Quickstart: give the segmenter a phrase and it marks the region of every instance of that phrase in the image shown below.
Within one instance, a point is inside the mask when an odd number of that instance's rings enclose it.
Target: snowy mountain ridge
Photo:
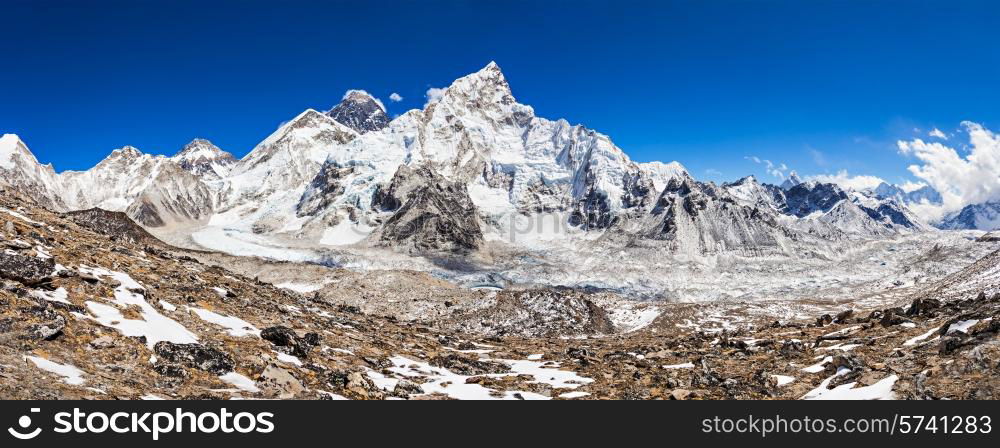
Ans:
[[[148,228],[187,223],[251,235],[287,236],[333,246],[363,244],[406,247],[421,251],[479,248],[482,240],[492,240],[534,216],[552,215],[576,232],[602,234],[609,230],[656,240],[669,240],[678,249],[712,252],[762,246],[781,247],[786,239],[796,240],[817,235],[832,239],[881,237],[927,229],[899,201],[791,178],[780,187],[760,183],[752,177],[721,186],[696,182],[679,163],[634,162],[605,135],[579,125],[537,117],[531,107],[517,102],[500,67],[492,62],[477,72],[458,79],[436,100],[388,121],[382,104],[364,91],[350,91],[326,114],[310,108],[282,125],[239,161],[205,140],[194,140],[174,157],[151,156],[131,147],[118,149],[91,170],[56,174],[50,166],[40,165],[15,135],[0,139],[0,169],[9,183],[23,188],[46,206],[59,211],[97,207],[126,212]],[[469,204],[476,212],[457,219],[453,204]],[[429,178],[437,188],[425,189]]]
[[[938,225],[941,229],[952,230],[982,230],[991,231],[1000,229],[1000,202],[985,202],[987,203],[969,205],[956,212],[945,217],[943,221]]]

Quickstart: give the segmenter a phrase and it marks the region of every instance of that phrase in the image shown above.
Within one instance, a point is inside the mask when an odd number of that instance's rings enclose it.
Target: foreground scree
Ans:
[[[156,239],[121,213],[93,210],[60,214],[46,210],[7,189],[0,196],[1,255],[0,362],[0,396],[10,399],[198,399],[202,398],[411,399],[583,399],[588,398],[777,399],[996,399],[1000,297],[996,292],[996,253],[898,300],[895,305],[877,309],[857,309],[793,320],[773,320],[738,305],[662,304],[663,313],[641,328],[623,332],[601,305],[601,295],[565,289],[542,288],[482,293],[477,311],[438,312],[438,318],[404,319],[363,311],[316,293],[298,293],[253,279],[221,265],[278,272],[289,264],[174,248]],[[746,325],[712,330],[713,315],[742,315]],[[337,271],[331,275],[348,283],[357,281],[357,272]],[[427,282],[407,278],[402,271],[394,282]],[[378,295],[377,283],[367,293]]]

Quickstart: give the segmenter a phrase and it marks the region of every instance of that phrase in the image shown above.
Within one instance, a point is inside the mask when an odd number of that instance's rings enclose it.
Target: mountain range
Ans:
[[[350,90],[340,103],[325,113],[309,109],[285,123],[239,160],[205,140],[195,139],[173,157],[148,155],[130,146],[116,150],[90,170],[56,173],[51,165],[41,165],[22,140],[9,134],[0,138],[0,171],[3,181],[28,195],[56,212],[97,208],[124,212],[147,228],[219,228],[264,237],[290,237],[329,246],[365,245],[390,247],[416,252],[471,253],[498,241],[519,244],[505,235],[520,218],[554,214],[569,233],[657,241],[673,249],[702,252],[778,250],[790,241],[878,238],[929,229],[906,205],[918,199],[934,200],[933,190],[904,192],[886,184],[873,191],[851,191],[830,183],[804,182],[795,175],[779,187],[748,178],[720,185],[697,181],[678,163],[636,163],[607,136],[582,126],[536,116],[532,107],[517,102],[499,65],[491,63],[479,71],[455,80],[439,99],[390,120],[382,103],[362,90]]]

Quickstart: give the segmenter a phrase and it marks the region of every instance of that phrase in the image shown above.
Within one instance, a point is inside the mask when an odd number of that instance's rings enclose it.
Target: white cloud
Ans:
[[[377,98],[367,92],[368,91],[357,89],[348,89],[342,97],[342,101],[346,99],[353,94],[358,94],[370,97],[384,111],[386,110],[384,104]]]
[[[812,147],[807,147],[813,159],[814,163],[818,166],[826,166],[827,162],[824,153]]]
[[[935,128],[929,132],[927,136],[938,138],[943,140],[947,140],[948,136],[938,128]]]
[[[389,99],[393,102],[399,102],[403,100],[402,96],[395,92],[394,92],[390,94]]]
[[[861,175],[853,176],[849,174],[847,170],[841,170],[834,174],[825,174],[809,176],[806,179],[810,181],[814,181],[822,183],[831,183],[836,184],[843,188],[856,190],[859,191],[869,189],[873,189],[885,181],[877,176],[865,175]]]
[[[427,90],[425,95],[427,99],[428,104],[436,102],[440,100],[443,96],[447,88],[434,88],[432,87]]]
[[[971,147],[967,156],[963,157],[957,150],[938,142],[926,142],[920,139],[896,142],[901,154],[917,158],[921,163],[907,167],[913,175],[935,188],[942,195],[943,205],[924,208],[925,219],[936,220],[945,215],[959,210],[967,205],[996,200],[1000,200],[1000,137],[979,124],[968,121],[961,123],[968,135]]]
[[[918,190],[927,186],[927,184],[923,182],[917,182],[907,181],[902,184],[897,185],[900,189],[907,193],[910,193],[914,191]]]
[[[705,173],[710,176],[716,177],[720,177],[724,174],[720,171],[715,169],[710,168],[705,170]]]
[[[783,180],[785,176],[784,172],[789,169],[785,163],[776,164],[769,160],[760,158],[755,156],[746,156],[745,159],[752,161],[755,163],[765,165],[766,172],[772,176]]]

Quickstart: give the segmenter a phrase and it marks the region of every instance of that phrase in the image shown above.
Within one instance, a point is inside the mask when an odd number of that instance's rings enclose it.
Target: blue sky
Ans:
[[[89,168],[118,146],[133,145],[147,152],[172,154],[194,137],[205,137],[240,157],[283,122],[308,107],[325,110],[337,103],[346,89],[364,89],[383,99],[392,114],[423,106],[427,88],[444,86],[495,59],[505,72],[519,101],[534,106],[538,115],[583,124],[607,134],[636,160],[680,160],[698,179],[729,180],[748,174],[774,180],[752,157],[769,160],[806,174],[836,173],[873,174],[898,183],[911,178],[905,167],[914,162],[898,152],[895,141],[922,136],[935,127],[953,133],[964,119],[1000,130],[1000,51],[1000,6],[990,2],[708,1],[595,1],[201,2],[54,2],[4,1],[4,38],[0,40],[0,131],[20,134],[42,162],[53,162],[58,170]],[[393,91],[404,97],[400,103],[387,101]]]

